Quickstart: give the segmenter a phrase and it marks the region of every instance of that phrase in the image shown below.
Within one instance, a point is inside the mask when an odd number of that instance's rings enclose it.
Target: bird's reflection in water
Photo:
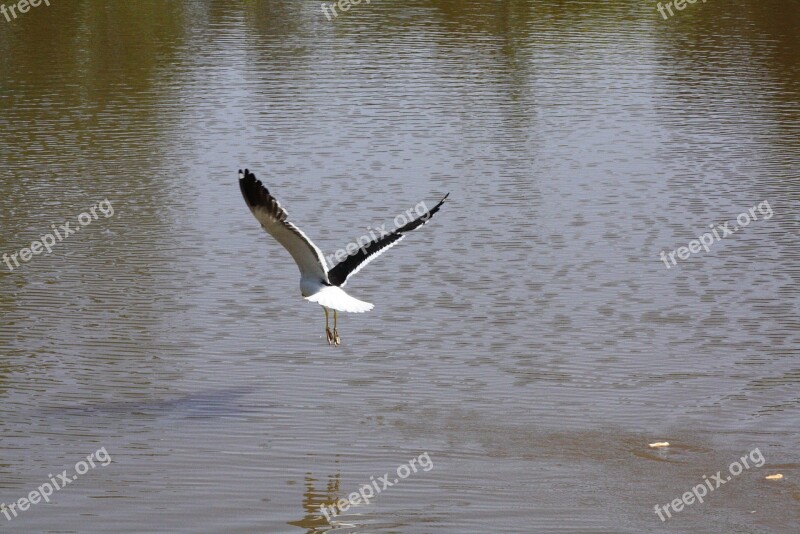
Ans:
[[[307,534],[319,534],[325,532],[344,532],[344,529],[355,527],[355,525],[346,523],[342,521],[332,517],[330,521],[323,515],[320,506],[324,505],[330,507],[341,498],[340,484],[341,480],[341,472],[337,471],[336,475],[329,475],[326,486],[323,490],[318,490],[316,485],[322,481],[313,477],[311,472],[307,473],[304,479],[305,483],[305,489],[303,493],[303,501],[302,505],[306,515],[301,520],[288,522],[289,525],[307,529]]]

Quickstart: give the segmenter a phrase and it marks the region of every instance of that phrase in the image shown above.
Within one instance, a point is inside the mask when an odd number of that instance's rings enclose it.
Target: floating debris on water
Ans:
[[[662,448],[667,447],[671,444],[668,442],[654,442],[656,443],[651,443],[650,442],[649,447],[654,448]]]
[[[768,480],[782,480],[784,477],[784,475],[779,473],[778,474],[770,475],[766,476],[765,479]]]

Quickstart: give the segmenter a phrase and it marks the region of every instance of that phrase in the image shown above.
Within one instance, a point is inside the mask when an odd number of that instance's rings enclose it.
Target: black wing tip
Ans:
[[[240,184],[243,188],[252,189],[256,190],[262,188],[266,189],[262,182],[256,178],[255,174],[249,171],[246,167],[243,172],[240,168],[238,172]]]
[[[249,170],[250,169],[245,168],[244,171],[241,169],[238,170],[238,175],[240,180],[248,180],[257,181],[256,177],[253,172],[252,174]]]
[[[442,206],[451,194],[448,192],[433,208],[428,211],[428,213],[422,216],[426,222],[436,213],[437,213]]]
[[[268,203],[270,194],[267,188],[263,185],[261,181],[256,178],[255,174],[249,171],[246,167],[243,171],[239,168],[239,184],[243,195],[248,205],[252,208],[259,205],[264,205]]]
[[[383,249],[404,238],[405,234],[427,223],[439,210],[449,196],[449,192],[434,207],[421,216],[390,233],[375,240],[358,249],[328,271],[329,282],[335,286],[342,286],[350,276],[363,262],[367,261],[374,255],[380,253]]]
[[[437,209],[443,205],[450,195],[450,192],[449,192],[445,194],[445,195],[441,200],[436,206],[434,209]]]

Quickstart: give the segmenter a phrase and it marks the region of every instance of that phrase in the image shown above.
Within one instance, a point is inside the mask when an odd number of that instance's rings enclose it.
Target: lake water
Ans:
[[[185,532],[282,533],[796,532],[800,519],[800,171],[800,1],[694,2],[665,21],[652,1],[374,0],[327,19],[319,1],[79,1],[42,4],[0,25],[0,253],[13,255],[67,221],[81,229],[15,268],[0,265],[0,503],[14,504],[61,472],[87,471],[43,501],[0,521],[0,531],[29,533]],[[429,206],[450,191],[450,199],[434,219],[359,273],[347,286],[351,295],[377,305],[368,315],[340,315],[341,348],[326,345],[323,310],[300,299],[298,272],[289,255],[261,230],[241,199],[236,171],[246,166],[255,172],[327,255],[423,201]],[[656,511],[744,458],[751,465],[662,523]],[[750,210],[747,226],[672,264],[668,254]],[[399,482],[328,520],[320,510],[387,474]],[[102,448],[112,461],[91,468],[79,463]],[[426,465],[401,480],[396,470],[413,459]]]

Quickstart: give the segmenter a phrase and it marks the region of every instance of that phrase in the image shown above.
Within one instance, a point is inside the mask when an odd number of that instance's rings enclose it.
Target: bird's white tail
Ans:
[[[309,301],[337,311],[355,313],[361,313],[369,311],[373,309],[374,305],[357,299],[349,295],[339,287],[333,286],[326,286],[313,295],[305,298]]]

